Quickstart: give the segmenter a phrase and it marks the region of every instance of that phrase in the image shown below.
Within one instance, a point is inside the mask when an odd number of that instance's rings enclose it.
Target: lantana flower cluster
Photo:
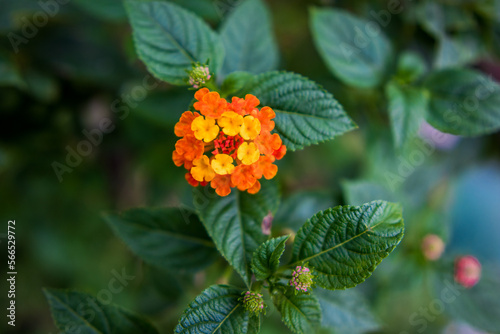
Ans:
[[[209,80],[211,79],[211,76],[208,65],[202,65],[198,63],[197,64],[193,64],[192,69],[192,70],[188,72],[189,76],[188,82],[193,88],[197,89],[199,88]]]
[[[251,291],[246,291],[240,299],[240,301],[242,301],[244,308],[249,312],[253,314],[258,314],[264,311],[265,313],[265,304],[263,299],[263,295],[259,293]]]
[[[312,270],[305,266],[297,266],[292,273],[292,278],[289,283],[293,287],[298,291],[307,292],[310,287],[314,284],[314,275],[312,275]]]
[[[177,141],[173,155],[173,161],[178,166],[184,166],[188,171],[185,176],[189,184],[193,186],[210,184],[219,196],[227,196],[235,186],[240,190],[255,194],[261,189],[260,178],[272,179],[276,175],[278,167],[273,163],[286,155],[286,147],[277,133],[271,133],[275,126],[273,119],[277,115],[270,107],[256,108],[261,103],[255,96],[248,94],[243,98],[233,97],[231,103],[220,97],[219,93],[211,91],[207,88],[202,88],[195,93],[194,109],[199,112],[185,111],[175,127],[175,135],[182,138]]]

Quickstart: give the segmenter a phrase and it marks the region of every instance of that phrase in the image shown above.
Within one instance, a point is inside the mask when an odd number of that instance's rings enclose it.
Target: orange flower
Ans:
[[[281,159],[286,153],[286,147],[277,133],[271,134],[275,126],[273,119],[277,115],[270,107],[256,108],[260,103],[257,97],[247,94],[245,98],[233,97],[231,103],[227,103],[217,92],[211,92],[206,88],[201,88],[195,94],[194,108],[202,113],[188,112],[183,113],[179,121],[174,128],[175,134],[181,138],[176,143],[172,158],[176,166],[184,166],[188,171],[185,176],[188,183],[193,186],[210,184],[219,196],[226,196],[230,194],[232,188],[236,187],[241,191],[247,191],[251,194],[257,193],[261,187],[259,180],[263,177],[269,180],[276,175],[278,168],[274,163],[276,159]]]
[[[201,101],[206,94],[210,93],[210,90],[207,88],[202,88],[197,91],[194,96],[196,100]]]
[[[254,185],[257,180],[256,176],[254,174],[254,165],[238,165],[235,169],[231,176],[231,180],[234,185],[238,187],[239,190],[245,190],[249,189]]]
[[[186,180],[191,186],[196,187],[199,185],[199,182],[193,178],[192,174],[189,172],[188,171],[185,175],[185,178]]]
[[[271,155],[277,150],[281,147],[282,143],[281,139],[277,133],[273,134],[268,133],[264,132],[259,135],[260,136],[256,138],[255,142],[259,151],[265,155]]]
[[[220,175],[225,175],[230,174],[234,171],[233,158],[226,154],[217,154],[212,161],[211,164],[212,167],[215,172]]]
[[[243,117],[234,112],[229,111],[231,112],[224,112],[221,117],[218,121],[219,126],[221,126],[223,131],[226,135],[232,136],[236,136],[240,131],[241,126],[243,122]]]
[[[213,169],[210,164],[209,158],[207,156],[203,155],[202,157],[193,161],[193,165],[194,165],[191,169],[191,173],[194,179],[197,181],[201,182],[206,181],[208,182],[212,180],[215,176],[216,175]]]
[[[247,116],[243,118],[243,122],[241,126],[240,133],[241,137],[242,137],[246,140],[252,140],[256,138],[261,132],[261,125],[258,119],[252,116]]]
[[[209,183],[205,181],[202,182],[199,182],[193,178],[192,174],[189,172],[188,171],[185,175],[185,178],[188,183],[194,187],[197,187],[198,185],[205,186]]]
[[[210,184],[213,189],[215,189],[216,193],[220,196],[226,196],[230,194],[232,185],[231,180],[231,176],[229,175],[217,175],[211,182]]]
[[[240,98],[235,96],[235,97],[232,98],[232,102],[228,105],[228,109],[242,116],[246,115],[245,104],[245,99]]]
[[[251,115],[259,120],[260,124],[261,124],[262,132],[270,132],[274,129],[275,125],[275,122],[271,120],[276,117],[275,113],[271,108],[267,107],[263,107],[259,112],[257,108],[251,112]]]
[[[240,161],[245,165],[250,165],[258,161],[260,156],[260,153],[255,144],[255,143],[251,142],[251,143],[244,142],[244,143],[240,145],[237,151],[237,156]]]
[[[247,190],[249,194],[255,194],[261,189],[261,185],[259,181],[257,180],[252,187]]]
[[[244,116],[253,112],[260,103],[260,102],[254,95],[248,94],[247,94],[244,99],[238,97],[234,97],[233,96],[232,101],[228,106],[228,108],[236,113],[241,115]]]
[[[196,159],[202,156],[204,151],[204,145],[202,141],[198,141],[194,136],[186,136],[177,141],[175,145],[176,151],[175,149],[176,154],[173,156],[174,162],[176,165],[180,166],[179,162],[182,160],[187,169],[186,162],[191,162]]]
[[[191,125],[191,129],[194,133],[194,135],[198,140],[202,140],[205,142],[210,142],[214,140],[217,136],[219,132],[219,127],[214,123],[216,123],[214,119],[210,118],[198,117],[193,121]]]
[[[273,156],[275,156],[276,160],[279,160],[283,158],[286,153],[287,150],[285,145],[281,145],[281,147],[273,153]]]
[[[227,101],[220,97],[219,93],[213,92],[206,93],[206,91],[204,91],[197,96],[202,96],[201,100],[200,100],[193,105],[196,110],[200,111],[202,115],[215,119],[220,117],[224,111],[227,111]]]
[[[276,174],[279,168],[275,165],[273,163],[275,159],[273,156],[261,156],[259,160],[255,165],[254,174],[259,180],[263,176],[267,179],[272,179]]]
[[[174,129],[175,135],[179,137],[183,137],[189,135],[193,135],[193,131],[191,129],[191,125],[194,119],[200,116],[200,114],[196,112],[187,111],[182,114],[180,119],[178,123],[176,124]]]
[[[192,167],[192,161],[185,159],[183,155],[180,155],[177,151],[173,151],[172,157],[175,165],[179,167],[184,165],[185,169],[190,170]]]
[[[245,109],[247,113],[251,113],[260,103],[260,102],[257,97],[253,96],[255,95],[247,94],[245,97]]]

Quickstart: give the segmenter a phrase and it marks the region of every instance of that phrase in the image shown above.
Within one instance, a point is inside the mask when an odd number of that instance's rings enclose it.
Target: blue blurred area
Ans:
[[[482,261],[500,262],[500,247],[498,246],[500,241],[500,165],[496,163],[490,163],[469,170],[463,173],[457,180],[453,192],[453,202],[451,210],[452,216],[452,225],[453,227],[448,252],[453,253],[470,253],[477,257]]]

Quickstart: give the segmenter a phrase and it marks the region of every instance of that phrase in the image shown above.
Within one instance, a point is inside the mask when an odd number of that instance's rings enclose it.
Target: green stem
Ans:
[[[256,292],[260,292],[264,283],[264,281],[257,281],[252,284],[251,290]]]
[[[215,82],[212,77],[212,79],[211,79],[203,85],[211,91],[219,92],[219,88],[216,86]]]

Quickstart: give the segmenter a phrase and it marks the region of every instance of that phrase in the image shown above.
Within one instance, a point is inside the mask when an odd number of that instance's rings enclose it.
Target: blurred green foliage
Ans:
[[[161,332],[171,332],[185,306],[209,284],[238,278],[227,277],[227,264],[222,260],[194,276],[183,273],[174,275],[143,263],[113,234],[102,218],[102,213],[146,205],[156,207],[182,205],[192,207],[191,189],[185,183],[184,172],[173,164],[171,156],[175,141],[173,126],[192,100],[192,92],[160,82],[144,96],[138,88],[154,82],[134,52],[130,29],[121,1],[60,1],[44,24],[42,4],[54,1],[0,0],[0,186],[1,258],[6,259],[5,238],[7,220],[16,219],[17,325],[13,331],[2,321],[0,329],[15,333],[47,333],[56,331],[41,287],[80,289],[94,295],[108,288],[114,273],[125,271],[135,277],[118,293],[112,294],[112,302],[151,317]],[[425,234],[436,233],[451,243],[446,256],[473,252],[494,273],[499,264],[498,195],[500,191],[500,136],[498,132],[481,138],[459,138],[452,148],[434,148],[421,163],[412,165],[397,191],[387,186],[386,171],[398,173],[416,150],[426,152],[414,141],[403,151],[394,148],[390,133],[390,118],[382,93],[375,89],[360,89],[345,85],[331,74],[314,45],[311,35],[308,10],[312,6],[335,6],[374,21],[391,1],[270,0],[270,4],[281,57],[279,67],[302,74],[320,83],[340,101],[360,129],[328,142],[290,153],[279,164],[279,180],[284,198],[274,220],[276,233],[296,229],[318,210],[340,204],[358,204],[374,199],[396,200],[403,204],[407,230],[403,245],[374,273],[374,280],[364,283],[358,290],[365,295],[376,318],[358,326],[362,329],[372,329],[381,324],[380,333],[416,332],[409,319],[412,314],[433,300],[432,287],[435,270],[420,254],[420,241]],[[423,60],[407,59],[399,65],[401,77],[410,80],[427,70],[451,67],[470,67],[480,70],[498,80],[500,76],[500,6],[498,1],[443,1],[409,2],[402,13],[391,16],[383,31],[390,39],[396,52],[410,49],[421,55]],[[77,150],[87,131],[94,129],[104,117],[111,119],[115,130],[103,135],[102,142],[59,180],[53,166],[54,162],[65,163],[69,150]],[[196,0],[192,1],[172,1],[200,15],[215,28],[234,6],[232,1]],[[272,306],[263,333],[275,333],[285,330]],[[459,310],[450,316],[442,314],[425,329],[430,333],[439,333]],[[492,329],[489,317],[481,325],[465,319],[475,325]],[[390,76],[397,72],[397,63],[393,62]],[[2,272],[6,271],[6,261],[2,260]],[[2,285],[2,306],[6,299]]]

